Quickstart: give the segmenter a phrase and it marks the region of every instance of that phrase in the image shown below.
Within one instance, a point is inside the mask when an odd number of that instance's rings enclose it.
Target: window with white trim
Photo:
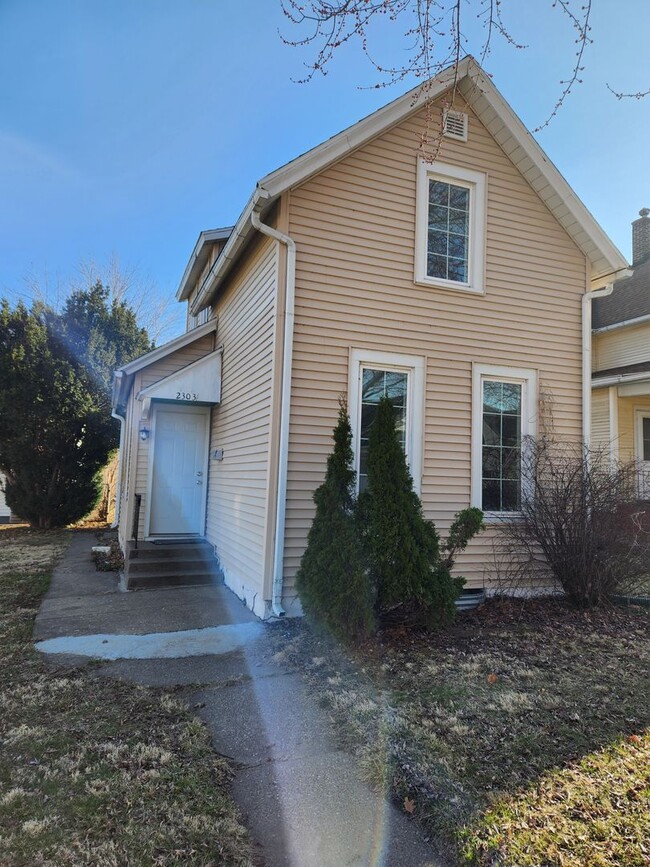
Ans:
[[[422,357],[362,350],[352,350],[350,360],[350,380],[348,405],[353,432],[353,443],[358,489],[363,492],[367,484],[367,464],[370,429],[376,416],[378,404],[383,397],[388,397],[395,410],[397,432],[406,455],[416,490],[420,487],[422,451],[422,418],[424,361]]]
[[[525,436],[535,436],[537,409],[537,371],[511,368],[474,365],[473,376],[472,494],[472,503],[489,515],[516,514],[521,510],[522,486],[522,452]]]
[[[486,178],[484,174],[436,162],[430,164],[420,159],[418,171],[415,280],[419,283],[482,293],[484,289],[485,199]]]

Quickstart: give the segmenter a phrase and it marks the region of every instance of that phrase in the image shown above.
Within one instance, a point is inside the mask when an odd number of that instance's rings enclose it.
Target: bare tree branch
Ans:
[[[467,53],[478,56],[482,65],[489,55],[495,38],[517,50],[528,47],[515,38],[504,18],[505,0],[280,0],[282,10],[292,29],[302,31],[298,38],[292,39],[280,34],[286,45],[311,48],[316,52],[313,61],[305,64],[306,74],[298,81],[307,83],[318,73],[325,75],[337,51],[347,44],[357,43],[380,79],[371,86],[377,88],[391,86],[407,77],[428,80],[458,61]],[[558,113],[576,86],[582,82],[585,53],[590,43],[592,0],[553,0],[552,6],[575,32],[576,51],[568,77],[560,82],[561,92],[550,113],[535,131],[545,128]],[[392,58],[403,56],[403,62],[383,62],[371,46],[374,26],[381,26],[384,21],[390,23],[401,36],[403,53],[397,45],[392,52]],[[469,41],[462,26],[472,14],[483,23],[484,37],[477,43]],[[629,94],[607,86],[617,98],[642,98],[650,94],[650,89]]]
[[[68,296],[74,291],[87,289],[99,280],[110,291],[111,299],[117,302],[126,301],[134,311],[138,324],[146,329],[151,339],[157,343],[167,340],[183,324],[179,322],[180,307],[169,293],[159,293],[156,284],[142,275],[136,266],[123,266],[115,253],[105,263],[98,263],[92,259],[83,260],[72,277],[64,279],[58,275],[54,280],[45,269],[42,274],[30,272],[25,279],[25,290],[18,292],[8,290],[8,294],[29,302],[36,302],[60,311]]]
[[[576,83],[583,83],[580,74],[584,69],[582,63],[585,50],[587,45],[593,43],[588,34],[591,28],[589,23],[591,14],[592,0],[586,0],[585,5],[581,7],[580,17],[575,15],[570,6],[571,0],[554,0],[553,8],[560,8],[569,19],[578,34],[576,41],[578,48],[572,71],[568,79],[560,82],[564,88],[553,109],[544,122],[533,131],[538,132],[548,126],[552,119],[556,116],[574,87]]]
[[[644,91],[630,92],[624,92],[618,91],[614,89],[607,83],[606,85],[608,89],[616,98],[620,100],[629,98],[639,100],[644,98],[650,95],[650,88]]]

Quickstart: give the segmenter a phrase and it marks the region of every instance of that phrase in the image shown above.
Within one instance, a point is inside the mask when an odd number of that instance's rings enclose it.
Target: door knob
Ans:
[[[198,485],[202,485],[202,481],[201,480],[197,480],[196,484]]]

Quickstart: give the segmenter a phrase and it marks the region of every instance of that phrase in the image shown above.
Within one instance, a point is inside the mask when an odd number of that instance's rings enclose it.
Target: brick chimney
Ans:
[[[646,208],[642,208],[639,213],[641,217],[632,223],[632,266],[638,265],[650,257],[650,209]]]

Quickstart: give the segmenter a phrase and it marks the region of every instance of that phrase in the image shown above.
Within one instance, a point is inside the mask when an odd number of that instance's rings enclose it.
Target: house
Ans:
[[[642,208],[638,219],[632,223],[632,275],[616,281],[611,294],[593,302],[592,396],[592,427],[594,444],[608,451],[613,461],[637,461],[639,465],[639,495],[650,500],[650,209]]]
[[[472,542],[457,564],[471,588],[492,580],[493,544],[501,520],[517,512],[520,493],[518,456],[523,436],[544,429],[552,415],[555,434],[573,442],[590,437],[590,292],[605,289],[625,271],[626,262],[475,61],[468,57],[452,68],[260,180],[234,226],[201,234],[183,275],[177,296],[188,308],[188,332],[116,372],[113,413],[122,420],[119,538],[126,549],[135,535],[144,540],[205,539],[213,548],[228,586],[262,617],[300,611],[293,584],[314,511],[312,494],[323,478],[340,396],[348,398],[359,484],[364,485],[367,435],[380,396],[389,395],[400,409],[401,437],[424,510],[444,534],[456,512],[472,504],[484,509],[489,528]],[[434,161],[422,157],[421,138],[432,118],[441,119]]]

